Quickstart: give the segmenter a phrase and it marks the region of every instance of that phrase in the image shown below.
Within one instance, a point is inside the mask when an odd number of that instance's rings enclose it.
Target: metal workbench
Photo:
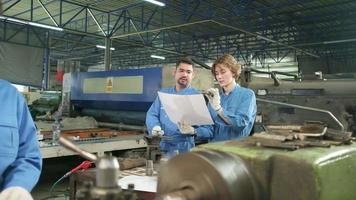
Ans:
[[[106,152],[121,150],[133,149],[140,148],[146,148],[146,143],[143,139],[143,135],[135,135],[133,136],[122,136],[115,138],[105,139],[101,139],[85,141],[76,142],[76,145],[80,148],[84,150],[92,153],[96,153],[98,155],[102,155]],[[77,154],[66,149],[59,145],[49,145],[47,146],[43,146],[40,148],[43,159],[50,158],[61,157],[65,156],[76,155]]]

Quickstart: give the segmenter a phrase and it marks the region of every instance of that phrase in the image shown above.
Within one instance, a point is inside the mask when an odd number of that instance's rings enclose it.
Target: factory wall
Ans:
[[[0,78],[7,80],[13,83],[21,84],[26,85],[36,86],[40,87],[42,85],[44,54],[44,49],[40,48],[32,47],[21,45],[13,44],[4,42],[0,42]]]

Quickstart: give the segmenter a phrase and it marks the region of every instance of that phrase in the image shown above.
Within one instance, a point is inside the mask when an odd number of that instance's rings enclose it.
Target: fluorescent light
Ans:
[[[106,49],[106,47],[101,45],[96,45],[96,47],[102,49]],[[116,49],[114,47],[110,47],[110,50],[114,51]]]
[[[63,31],[63,28],[51,26],[43,24],[41,24],[33,22],[28,22],[29,25],[43,28],[55,30],[59,31]]]
[[[47,25],[34,22],[30,22],[14,18],[4,16],[0,16],[0,20],[1,19],[8,21],[17,23],[22,24],[33,26],[39,27],[42,28],[50,29],[58,31],[63,31],[63,28],[52,26]]]
[[[162,56],[152,55],[149,57],[163,60],[165,60],[165,57]]]
[[[156,5],[161,6],[165,6],[165,3],[159,2],[161,1],[151,0],[145,0],[143,1],[149,2]]]
[[[27,22],[25,21],[13,18],[6,18],[7,21],[9,21],[22,24],[27,24]]]

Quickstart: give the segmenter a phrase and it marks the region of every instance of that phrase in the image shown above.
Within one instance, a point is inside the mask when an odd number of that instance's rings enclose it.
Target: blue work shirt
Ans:
[[[237,139],[248,136],[252,130],[254,122],[256,115],[257,108],[256,103],[256,98],[254,93],[252,90],[245,88],[236,85],[234,89],[227,95],[222,91],[220,91],[221,105],[224,114],[228,119],[232,125],[227,125],[214,111],[213,117],[215,126],[214,129],[214,136],[212,140],[213,142],[226,140]]]
[[[0,79],[0,103],[1,101],[0,117],[0,191],[13,186],[18,186],[30,191],[31,191],[39,179],[42,163],[39,147],[36,134],[36,129],[33,121],[23,97],[17,90],[16,88],[6,81]]]
[[[160,126],[164,132],[164,135],[161,140],[160,148],[163,153],[170,154],[176,151],[180,153],[188,152],[192,148],[195,146],[194,137],[190,135],[181,134],[176,124],[171,121],[165,111],[158,96],[155,100],[148,111],[146,115],[146,124],[149,134],[151,135],[154,126]],[[196,134],[197,139],[202,140],[211,140],[213,133],[213,126],[209,125],[202,126],[192,126],[195,128]],[[172,94],[184,95],[193,94],[200,94],[199,91],[194,88],[189,87],[178,92],[176,91],[175,87],[171,87],[162,89],[161,92]]]

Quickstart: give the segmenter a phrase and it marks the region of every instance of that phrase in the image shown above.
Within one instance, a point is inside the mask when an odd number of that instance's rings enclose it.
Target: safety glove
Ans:
[[[195,130],[190,124],[182,122],[178,122],[178,127],[179,131],[183,134],[194,135],[196,133]]]
[[[30,193],[25,189],[21,187],[17,186],[15,186],[7,188],[0,193],[0,200],[33,200],[33,199]]]
[[[164,135],[164,131],[162,130],[160,126],[154,126],[152,129],[151,135],[154,136],[158,137],[162,137]]]
[[[216,88],[212,88],[208,89],[206,97],[207,96],[209,100],[209,102],[210,104],[215,111],[220,111],[222,108],[220,104],[220,99],[219,90]]]

